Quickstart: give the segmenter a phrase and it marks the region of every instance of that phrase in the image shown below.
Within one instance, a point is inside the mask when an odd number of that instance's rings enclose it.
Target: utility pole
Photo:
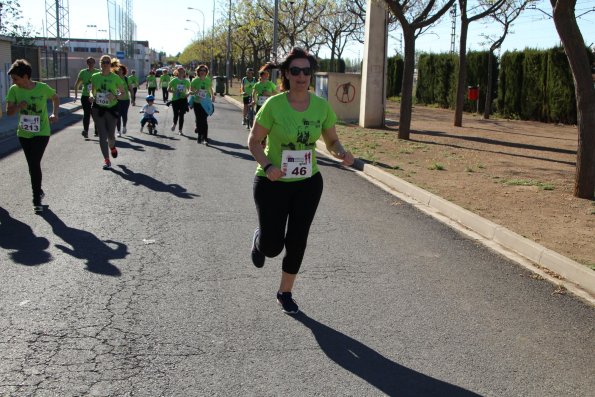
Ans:
[[[233,1],[229,0],[228,26],[227,43],[226,66],[226,95],[229,95],[229,90],[231,75],[231,66],[230,62],[231,54],[231,20],[232,2]]]
[[[456,33],[456,28],[457,14],[456,3],[452,8],[450,12],[451,18],[451,41],[450,52],[451,54],[455,54]]]

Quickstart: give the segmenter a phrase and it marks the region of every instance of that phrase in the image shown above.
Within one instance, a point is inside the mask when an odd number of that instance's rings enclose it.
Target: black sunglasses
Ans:
[[[101,61],[101,64],[111,64],[111,61]]]
[[[309,67],[302,68],[296,67],[291,67],[290,66],[289,71],[292,76],[298,76],[302,71],[305,76],[310,76],[312,72],[311,68]]]

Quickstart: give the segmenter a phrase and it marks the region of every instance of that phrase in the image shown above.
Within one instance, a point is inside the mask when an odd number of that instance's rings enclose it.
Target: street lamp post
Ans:
[[[196,37],[198,40],[198,32],[192,29],[188,28],[184,28],[184,30],[192,32]]]
[[[198,29],[200,26],[196,21],[188,19],[186,19],[186,22],[194,23],[197,27]],[[198,40],[199,38],[198,31],[199,30],[195,31],[196,39]],[[203,27],[203,32],[202,39],[204,42],[204,24]],[[188,30],[190,29],[186,29],[184,30]]]
[[[211,45],[211,59],[210,66],[211,74],[213,71],[213,50],[214,34],[215,12],[215,0],[213,0],[213,21],[211,29],[212,30]],[[186,7],[190,10],[192,10],[200,12],[202,16],[203,20],[202,41],[204,42],[205,37],[204,33],[205,27],[205,17],[204,13],[200,10],[192,7]]]
[[[204,13],[200,10],[192,7],[186,7],[190,10],[196,11],[200,13],[202,16],[202,23],[203,21],[202,28],[202,40],[204,40],[205,19]],[[187,21],[194,22],[187,19],[186,21]]]

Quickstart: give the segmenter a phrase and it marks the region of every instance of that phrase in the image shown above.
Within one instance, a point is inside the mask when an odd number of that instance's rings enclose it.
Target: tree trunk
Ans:
[[[402,84],[401,99],[399,121],[399,127],[398,138],[409,140],[410,138],[410,133],[412,114],[413,81],[414,77],[415,59],[415,44],[414,29],[406,29],[403,25],[403,35],[405,47],[404,67]]]
[[[486,120],[490,118],[492,105],[493,79],[493,52],[494,51],[490,50],[489,55],[488,65],[487,86],[485,104],[483,116]]]
[[[454,126],[462,127],[463,113],[467,88],[467,73],[466,56],[466,45],[469,22],[464,18],[462,18],[460,36],[459,59],[459,65],[457,87],[456,101],[454,122]]]
[[[559,35],[564,47],[573,75],[577,105],[578,148],[577,153],[574,193],[575,197],[594,200],[595,192],[595,89],[592,81],[589,60],[583,38],[575,19],[574,10],[575,1],[567,0],[551,0],[553,8],[553,18]]]

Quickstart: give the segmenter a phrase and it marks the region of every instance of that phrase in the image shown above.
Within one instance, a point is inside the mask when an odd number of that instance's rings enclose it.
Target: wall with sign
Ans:
[[[334,110],[339,120],[347,122],[357,122],[359,119],[361,87],[361,74],[321,72],[316,74],[315,83],[315,94],[326,99]]]

